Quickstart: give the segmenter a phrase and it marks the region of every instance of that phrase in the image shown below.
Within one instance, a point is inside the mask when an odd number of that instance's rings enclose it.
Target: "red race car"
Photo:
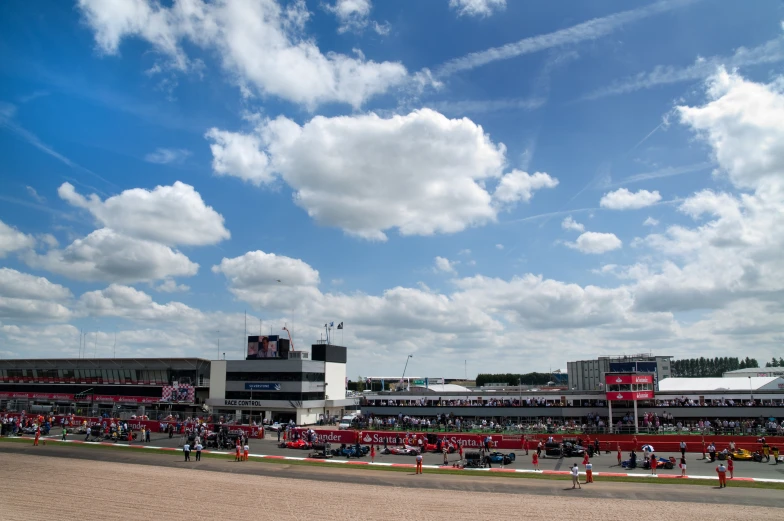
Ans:
[[[283,442],[278,445],[281,448],[288,448],[293,449],[308,450],[312,448],[311,444],[303,439],[296,439],[298,440]]]

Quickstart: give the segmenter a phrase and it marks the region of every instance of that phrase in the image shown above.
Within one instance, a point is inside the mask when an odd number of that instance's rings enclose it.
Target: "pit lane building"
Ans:
[[[286,351],[279,356],[263,359],[231,360],[209,360],[200,358],[0,359],[0,410],[38,412],[70,412],[81,415],[99,416],[104,413],[112,414],[123,411],[153,418],[171,413],[210,413],[247,422],[250,417],[256,420],[284,421],[293,420],[299,424],[315,424],[321,417],[341,416],[345,410],[356,408],[358,400],[346,398],[346,347],[316,343],[309,352]]]

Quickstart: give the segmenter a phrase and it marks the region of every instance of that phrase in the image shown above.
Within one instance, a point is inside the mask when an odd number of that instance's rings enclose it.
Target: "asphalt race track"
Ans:
[[[742,477],[777,479],[784,480],[784,464],[777,465],[747,461],[735,461],[735,476]],[[269,431],[264,439],[250,439],[249,444],[252,453],[282,456],[305,457],[309,451],[290,449],[282,449],[277,446],[277,434]],[[711,463],[708,459],[702,460],[702,453],[687,453],[688,474],[708,476],[715,476],[715,469],[717,462]],[[608,454],[602,453],[602,455],[591,459],[594,472],[627,472],[617,465],[616,453]],[[540,458],[540,469],[566,471],[571,464],[576,463],[581,464],[583,458],[554,458]],[[167,434],[152,432],[150,444],[137,442],[133,443],[161,447],[182,447],[179,435],[170,439]],[[505,453],[514,452],[517,460],[505,468],[518,469],[532,469],[531,455],[534,451],[529,450],[528,457],[523,450],[501,451]],[[414,464],[413,456],[383,455],[377,453],[375,461],[386,463],[401,463]],[[424,465],[442,465],[444,457],[440,454],[428,453],[424,455]],[[680,471],[677,467],[669,470],[660,468],[657,472],[662,475],[680,475]],[[650,475],[650,471],[639,468],[628,472],[642,476]],[[61,430],[57,428],[52,430],[52,434],[47,438],[60,439]],[[84,440],[85,435],[68,435],[67,440]],[[680,457],[680,453],[662,453],[656,455],[663,457]],[[450,464],[454,463],[460,458],[456,453],[448,455]],[[369,455],[361,459],[361,461],[370,461]],[[628,452],[623,452],[623,458],[628,459]],[[127,444],[127,442],[118,442],[118,444]],[[334,449],[340,445],[333,444]],[[643,453],[637,452],[640,457]]]
[[[302,487],[310,487],[309,482],[338,484],[349,489],[355,486],[394,487],[458,492],[460,498],[465,494],[486,493],[543,496],[593,498],[657,502],[704,503],[775,508],[779,516],[784,513],[781,490],[734,488],[719,489],[713,486],[604,482],[583,485],[582,490],[572,490],[568,480],[513,479],[480,475],[447,475],[427,474],[416,476],[412,472],[390,472],[363,470],[340,467],[299,466],[275,463],[271,464],[251,461],[239,463],[233,461],[233,456],[227,456],[223,459],[206,458],[199,462],[183,462],[181,454],[153,454],[138,452],[132,449],[92,448],[54,444],[35,447],[30,443],[0,443],[0,468],[12,471],[12,475],[19,477],[18,471],[24,471],[25,458],[43,456],[60,460],[70,460],[69,466],[78,460],[88,473],[91,462],[140,465],[157,469],[148,472],[152,476],[160,469],[184,469],[192,473],[219,473],[302,481]]]

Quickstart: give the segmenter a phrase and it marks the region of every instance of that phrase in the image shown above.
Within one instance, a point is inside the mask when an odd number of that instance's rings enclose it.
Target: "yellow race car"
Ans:
[[[727,459],[727,456],[730,455],[733,460],[738,461],[760,461],[760,459],[755,458],[756,454],[748,450],[744,449],[737,449],[727,453],[722,452],[718,454],[718,459],[723,460]]]

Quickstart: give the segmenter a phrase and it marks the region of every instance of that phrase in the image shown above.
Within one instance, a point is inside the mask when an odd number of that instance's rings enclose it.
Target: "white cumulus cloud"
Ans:
[[[561,222],[561,227],[566,230],[571,230],[581,232],[585,232],[585,226],[580,223],[575,221],[572,216],[568,216]]]
[[[183,284],[178,284],[172,279],[165,279],[164,282],[155,287],[155,290],[159,292],[169,293],[182,292],[186,292],[190,290],[190,286]]]
[[[442,272],[454,274],[456,273],[455,267],[458,263],[458,261],[451,261],[448,259],[440,256],[436,256],[434,260],[434,267],[437,272]]]
[[[593,254],[602,254],[622,247],[622,242],[614,233],[584,232],[573,242],[564,243],[569,247],[580,251],[584,253]]]
[[[335,52],[323,53],[312,39],[302,33],[310,15],[303,0],[294,0],[283,7],[274,0],[243,0],[208,2],[201,0],[177,0],[167,7],[154,0],[131,0],[124,2],[109,2],[102,0],[78,0],[78,6],[88,26],[94,31],[97,48],[105,54],[117,55],[123,39],[137,38],[145,41],[170,61],[170,66],[179,70],[189,70],[194,66],[185,49],[192,45],[217,53],[227,75],[244,90],[277,97],[312,108],[322,103],[337,102],[359,107],[370,98],[410,81],[406,68],[398,62],[376,62],[365,58],[361,53],[351,56]]]
[[[32,248],[35,244],[35,239],[31,236],[18,231],[17,229],[8,225],[2,221],[0,221],[0,258],[6,257],[9,253]]]
[[[178,181],[171,186],[157,186],[153,191],[139,188],[124,191],[103,201],[95,194],[85,197],[77,193],[71,183],[64,183],[58,190],[59,196],[73,206],[87,209],[99,223],[118,232],[134,238],[153,241],[168,245],[205,245],[214,244],[230,237],[230,233],[224,226],[224,218],[211,207],[206,205],[197,191],[191,186]]]
[[[8,268],[0,268],[0,319],[10,319],[39,321],[44,320],[65,320],[71,318],[71,310],[65,305],[72,296],[70,290],[45,278],[32,275]]]
[[[372,240],[386,240],[385,231],[396,228],[403,235],[428,235],[454,232],[495,221],[500,207],[497,202],[508,204],[529,200],[534,190],[557,185],[557,181],[546,174],[514,171],[502,177],[506,161],[504,144],[495,144],[481,127],[467,118],[450,119],[430,109],[421,109],[407,114],[383,118],[373,113],[355,116],[315,117],[303,125],[284,117],[263,121],[252,134],[233,133],[214,129],[207,134],[213,152],[215,173],[236,176],[259,184],[279,176],[295,191],[293,200],[320,224],[339,227],[353,235]],[[485,182],[501,178],[493,196],[485,186]]]
[[[326,4],[324,8],[335,15],[339,23],[338,33],[353,32],[361,33],[369,26],[377,33],[383,35],[388,34],[390,27],[388,23],[380,23],[369,20],[370,15],[372,8],[372,4],[370,0],[335,0],[335,4]]]
[[[514,170],[502,177],[494,193],[494,198],[502,203],[528,202],[532,197],[534,191],[544,188],[553,188],[558,185],[559,181],[545,173],[537,172],[531,175],[526,172]]]
[[[661,200],[661,196],[658,191],[640,190],[636,192],[632,192],[625,188],[606,193],[600,200],[600,207],[615,210],[627,210],[638,209],[653,205],[657,203]]]
[[[196,275],[199,265],[192,262],[183,254],[160,243],[129,237],[106,227],[93,232],[84,238],[76,240],[64,249],[52,249],[41,255],[30,252],[23,257],[28,265],[79,280],[116,282],[121,283],[147,282],[171,277]]]

